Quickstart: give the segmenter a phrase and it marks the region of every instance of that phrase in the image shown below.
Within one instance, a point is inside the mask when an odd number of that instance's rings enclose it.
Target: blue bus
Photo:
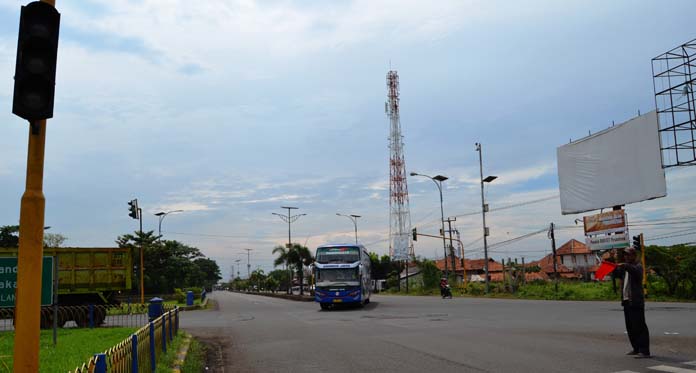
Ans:
[[[369,303],[371,292],[371,272],[370,259],[367,251],[364,246],[351,244],[336,244],[317,247],[314,266],[315,276],[315,299],[325,311],[337,304],[353,304],[364,305]]]

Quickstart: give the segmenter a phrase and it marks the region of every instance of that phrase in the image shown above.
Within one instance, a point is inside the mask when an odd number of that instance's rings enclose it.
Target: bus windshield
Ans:
[[[349,247],[321,247],[317,249],[316,260],[319,263],[352,263],[356,262],[360,260],[360,251],[358,247]]]
[[[350,285],[350,283],[357,283],[359,280],[358,268],[349,268],[347,269],[322,269],[317,271],[316,286],[330,286],[339,283]]]

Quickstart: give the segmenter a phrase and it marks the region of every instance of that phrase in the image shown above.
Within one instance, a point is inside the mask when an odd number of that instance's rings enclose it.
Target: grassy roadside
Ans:
[[[57,345],[53,347],[52,330],[42,330],[40,338],[40,372],[62,372],[71,371],[88,360],[95,354],[102,352],[124,340],[136,330],[135,328],[98,328],[94,329],[57,329]],[[14,332],[1,332],[0,337],[0,372],[11,372],[13,365]]]
[[[553,282],[535,282],[520,286],[514,294],[510,292],[509,288],[505,289],[501,283],[490,283],[490,294],[485,295],[485,285],[481,283],[470,283],[465,287],[453,287],[453,295],[461,297],[478,297],[512,299],[551,300],[592,301],[619,301],[620,295],[620,290],[614,291],[611,282],[579,282],[561,281],[558,285],[558,292],[555,291],[555,286]],[[649,286],[646,301],[673,302],[694,302],[694,300],[672,297],[661,294],[655,294],[654,289]],[[426,296],[439,295],[439,289],[424,289],[412,286],[408,295],[419,295]],[[387,294],[406,295],[403,288],[401,292],[386,291]]]
[[[203,346],[196,340],[192,338],[188,350],[185,361],[180,370],[182,373],[193,372],[200,372],[204,370],[205,362],[205,351]],[[162,356],[157,365],[156,373],[170,373],[177,359],[177,355],[181,347],[184,340],[184,333],[179,333],[168,347],[166,355]]]

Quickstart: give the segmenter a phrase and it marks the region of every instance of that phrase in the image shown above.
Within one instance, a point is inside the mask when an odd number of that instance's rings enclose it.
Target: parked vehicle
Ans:
[[[58,261],[58,282],[57,301],[59,306],[115,305],[120,304],[116,296],[120,293],[127,293],[131,291],[132,283],[133,265],[131,251],[127,248],[44,248],[44,256],[55,256]],[[59,314],[58,325],[62,326],[69,321],[74,321],[79,326],[86,326],[89,319],[87,307],[83,307],[83,312],[64,314]],[[106,316],[106,307],[96,307],[93,316],[94,325],[102,324]],[[51,312],[42,312],[41,323],[42,328],[52,327],[53,322]],[[19,248],[0,248],[0,257],[17,257]],[[13,316],[13,312],[4,312],[3,314]]]

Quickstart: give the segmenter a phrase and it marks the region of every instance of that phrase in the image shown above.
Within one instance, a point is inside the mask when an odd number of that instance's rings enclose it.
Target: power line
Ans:
[[[644,241],[652,241],[665,239],[669,238],[685,236],[692,235],[696,234],[696,232],[690,232],[692,233],[688,233],[676,234],[667,236],[656,238],[645,239]]]
[[[552,195],[554,196],[543,197],[543,198],[505,205],[495,208],[490,209],[488,212],[491,212],[503,210],[519,207],[542,202],[558,198],[560,195]],[[455,215],[452,216],[459,218],[459,217],[472,216],[481,214],[480,210],[476,211],[473,211]],[[435,220],[428,223],[423,224],[422,226],[427,226],[435,224],[439,224],[439,220]],[[428,216],[432,215],[431,212]]]

